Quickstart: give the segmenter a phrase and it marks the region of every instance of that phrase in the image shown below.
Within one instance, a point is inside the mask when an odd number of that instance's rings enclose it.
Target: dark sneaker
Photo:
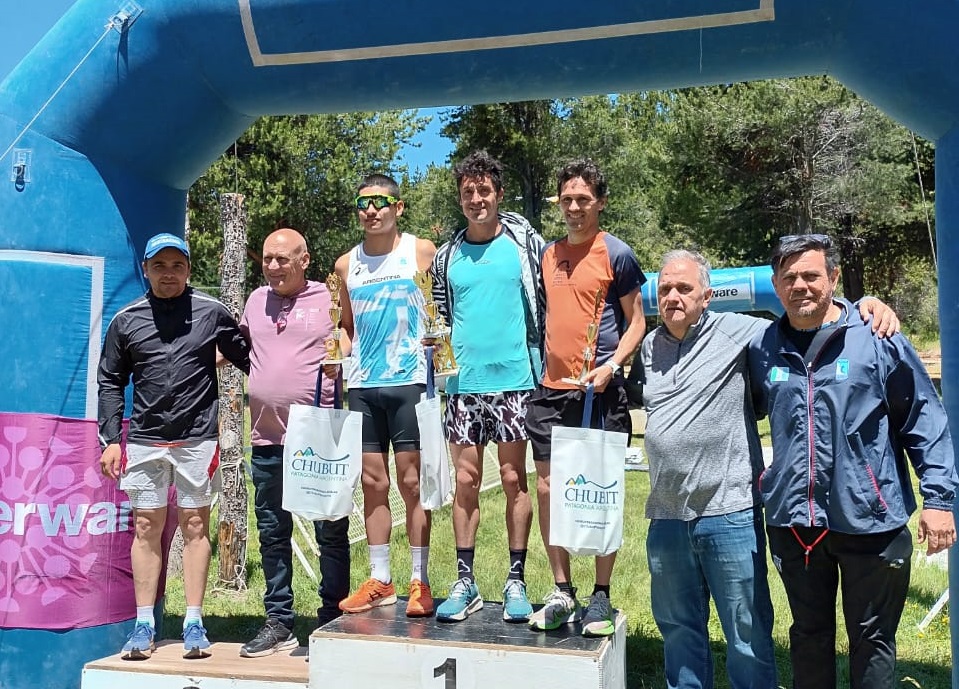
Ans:
[[[121,658],[125,660],[142,660],[150,658],[155,648],[155,630],[147,623],[138,623],[123,647],[121,653]]]
[[[198,622],[191,622],[183,630],[184,650],[183,658],[190,659],[204,658],[211,655],[210,648],[211,644],[207,637],[205,628]]]
[[[320,629],[329,623],[343,615],[343,613],[338,606],[333,608],[324,606],[317,609],[317,624],[316,629]]]
[[[582,635],[588,637],[600,637],[612,635],[615,629],[613,621],[614,611],[607,595],[601,591],[593,594],[582,620]]]
[[[240,657],[261,657],[284,651],[289,651],[297,648],[299,644],[293,632],[277,619],[269,618],[254,638],[242,646],[240,650]]]

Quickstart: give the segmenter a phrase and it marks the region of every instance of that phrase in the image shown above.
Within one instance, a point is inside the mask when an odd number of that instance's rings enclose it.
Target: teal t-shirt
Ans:
[[[460,374],[447,380],[447,393],[488,393],[533,389],[534,381],[527,346],[526,320],[519,250],[515,243],[501,233],[489,242],[475,243],[464,241],[450,259],[447,270],[447,278],[452,291],[452,346]]]

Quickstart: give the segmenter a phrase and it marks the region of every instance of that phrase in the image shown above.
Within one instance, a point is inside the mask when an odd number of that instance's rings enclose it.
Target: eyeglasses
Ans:
[[[355,198],[354,202],[358,211],[366,211],[371,203],[377,211],[387,207],[398,203],[400,199],[391,195],[378,195],[360,195]]]
[[[784,244],[799,241],[816,243],[821,245],[825,249],[831,248],[832,244],[832,240],[830,236],[825,234],[796,234],[794,235],[784,235],[779,238],[779,242],[780,246]]]
[[[287,319],[295,300],[288,298],[283,298],[281,302],[281,308],[277,316],[276,323],[277,333],[281,333],[287,326]]]

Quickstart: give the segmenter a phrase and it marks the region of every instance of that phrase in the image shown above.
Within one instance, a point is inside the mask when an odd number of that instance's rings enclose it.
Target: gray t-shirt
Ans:
[[[754,336],[768,325],[769,321],[734,313],[712,313],[707,310],[681,341],[672,336],[664,326],[657,327],[643,342],[641,352],[644,379],[643,398],[647,413],[645,447],[650,467],[651,492],[646,505],[646,518],[689,521],[699,517],[720,515],[748,509],[759,502],[753,483],[763,466],[755,415],[748,394],[746,347]]]

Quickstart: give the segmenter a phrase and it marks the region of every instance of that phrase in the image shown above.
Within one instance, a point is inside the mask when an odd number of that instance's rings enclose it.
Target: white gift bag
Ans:
[[[552,446],[550,464],[550,545],[562,547],[574,555],[607,555],[617,551],[622,545],[625,490],[625,456],[628,440],[626,433],[589,428],[593,394],[589,386],[584,402],[584,427],[566,427],[557,425],[552,428]]]
[[[362,413],[293,403],[290,407],[284,448],[283,509],[309,520],[336,520],[351,515],[354,510],[353,494],[362,472]]]
[[[444,506],[452,490],[450,463],[447,443],[444,435],[439,396],[425,398],[415,406],[420,435],[420,503],[425,510],[437,510]]]
[[[432,348],[428,346],[426,351],[427,367],[427,391],[425,397],[415,406],[420,436],[420,503],[425,510],[437,510],[444,506],[452,490],[451,470],[447,443],[444,435],[440,399],[435,390],[433,373]]]

